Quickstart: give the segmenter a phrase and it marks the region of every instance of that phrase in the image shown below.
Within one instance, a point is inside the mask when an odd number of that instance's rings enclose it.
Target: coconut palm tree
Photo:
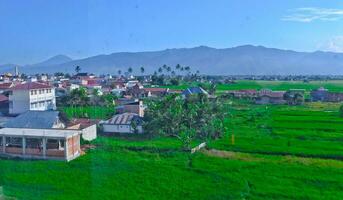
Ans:
[[[144,67],[141,67],[140,70],[142,74],[143,76],[145,71]]]
[[[75,72],[78,74],[81,70],[81,67],[80,66],[76,66],[75,68]]]
[[[129,75],[131,75],[131,74],[133,71],[134,70],[130,67],[129,67],[127,72],[128,72]]]

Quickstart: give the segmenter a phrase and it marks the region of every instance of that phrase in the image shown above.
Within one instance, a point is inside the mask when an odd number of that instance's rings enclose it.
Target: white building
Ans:
[[[20,84],[13,87],[11,93],[9,97],[9,114],[18,114],[23,113],[30,110],[36,110],[40,111],[49,110],[55,110],[56,108],[55,92],[53,87],[48,85],[36,82],[27,82],[29,83]]]
[[[101,123],[104,132],[107,133],[116,133],[135,134],[135,133],[139,134],[143,133],[142,120],[142,119],[138,114],[132,113],[122,113],[124,114],[119,114],[115,115],[110,119]]]

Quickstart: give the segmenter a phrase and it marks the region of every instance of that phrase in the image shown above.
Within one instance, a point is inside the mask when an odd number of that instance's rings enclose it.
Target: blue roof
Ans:
[[[59,112],[57,111],[28,111],[10,120],[6,123],[4,125],[5,128],[30,128],[45,129],[52,128],[54,124],[59,117]]]
[[[184,95],[189,96],[187,95],[198,94],[203,94],[208,95],[207,90],[206,92],[203,88],[199,87],[190,87],[186,89],[181,93]]]

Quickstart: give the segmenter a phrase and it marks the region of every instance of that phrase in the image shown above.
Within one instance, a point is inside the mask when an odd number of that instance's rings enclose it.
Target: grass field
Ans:
[[[97,148],[89,150],[87,154],[69,163],[57,161],[42,161],[0,160],[0,183],[6,196],[22,199],[180,199],[343,199],[343,143],[343,119],[339,117],[337,112],[339,104],[308,103],[303,106],[290,107],[286,106],[262,106],[252,105],[242,101],[235,101],[230,103],[229,109],[232,116],[227,122],[229,129],[224,138],[209,143],[210,149],[194,154],[190,165],[188,153],[179,151],[180,143],[174,138],[139,138],[135,137],[125,138],[100,136],[96,141],[92,142]],[[235,145],[231,144],[231,135],[233,131],[235,136]]]
[[[125,139],[100,137],[95,143],[97,147],[75,161],[68,163],[56,161],[38,161],[0,160],[0,166],[1,170],[0,183],[6,196],[21,199],[168,199],[325,199],[329,198],[336,199],[343,199],[343,175],[342,171],[343,165],[342,161],[284,156],[275,156],[246,153],[216,153],[208,151],[195,154],[193,158],[192,167],[188,163],[188,157],[186,153],[175,150],[175,140],[162,138],[151,140],[130,141]],[[144,148],[138,150],[130,148],[137,145]]]
[[[216,141],[211,144],[214,148],[237,151],[259,153],[285,155],[293,155],[317,157],[338,158],[343,160],[343,119],[338,116],[338,108],[341,104],[308,103],[303,106],[292,107],[287,105],[277,106],[260,106],[235,102],[232,107],[232,118],[227,125],[229,128],[230,132],[226,134],[226,139]],[[230,144],[232,132],[235,136],[235,145]]]
[[[110,107],[92,106],[85,106],[81,107],[64,107],[60,109],[66,114],[68,118],[82,118],[101,119],[107,119],[111,117],[115,112],[115,108],[114,107]]]
[[[318,81],[312,81],[307,83],[302,81],[253,81],[243,80],[239,80],[235,82],[237,83],[231,84],[221,84],[217,85],[217,92],[222,92],[226,90],[254,89],[259,90],[265,88],[276,90],[300,89],[304,89],[308,92],[314,89],[316,89],[320,87],[324,87],[334,92],[343,92],[343,80]],[[177,86],[164,86],[173,89],[185,89],[189,86],[193,85],[194,86],[198,84],[196,83],[192,84],[184,84]]]

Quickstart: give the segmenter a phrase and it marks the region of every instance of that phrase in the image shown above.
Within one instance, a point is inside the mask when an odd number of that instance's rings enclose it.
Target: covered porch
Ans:
[[[0,129],[0,153],[4,155],[27,158],[49,159],[66,160],[70,160],[75,158],[79,156],[80,152],[80,134],[78,131],[74,131],[58,129],[45,130],[39,129],[26,129],[8,128]]]

